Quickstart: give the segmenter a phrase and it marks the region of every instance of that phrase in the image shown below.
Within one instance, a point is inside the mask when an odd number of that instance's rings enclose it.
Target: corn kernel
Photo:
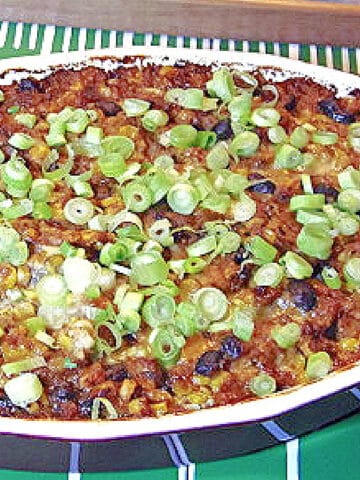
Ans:
[[[136,382],[133,380],[128,379],[124,379],[124,380],[120,388],[119,393],[120,398],[125,402],[129,401],[136,388]]]
[[[160,402],[158,403],[149,405],[152,411],[155,416],[159,417],[167,413],[168,409],[166,402]]]
[[[144,403],[143,399],[139,398],[136,398],[129,402],[128,409],[129,409],[129,413],[133,415],[137,415],[141,414],[141,412],[144,406],[143,401]]]
[[[222,371],[213,377],[211,380],[210,386],[213,392],[218,392],[221,388],[224,383],[229,379],[230,375],[228,372]]]
[[[122,125],[124,126],[120,126],[118,130],[119,135],[125,136],[134,140],[135,139],[137,138],[139,131],[140,130],[136,127],[131,125]]]
[[[356,351],[359,347],[360,343],[359,339],[351,337],[347,337],[349,338],[344,338],[339,341],[340,348],[345,351],[351,351],[349,352]]]
[[[49,154],[50,150],[49,146],[44,143],[36,143],[29,151],[30,157],[34,160],[45,160]]]
[[[7,263],[1,263],[0,266],[0,289],[4,291],[5,290],[10,289],[15,287],[17,279],[16,270],[16,268],[11,265]]]
[[[210,393],[208,389],[204,387],[203,386],[200,390],[200,391],[188,394],[187,397],[189,403],[200,405],[204,404],[209,399],[210,395]]]

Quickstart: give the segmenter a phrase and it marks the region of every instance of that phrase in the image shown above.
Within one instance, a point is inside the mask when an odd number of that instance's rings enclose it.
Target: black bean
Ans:
[[[322,278],[321,274],[324,267],[328,267],[330,266],[329,262],[328,262],[324,260],[318,260],[313,266],[313,271],[312,278],[319,279],[317,280],[322,280]]]
[[[195,367],[195,372],[200,375],[210,376],[220,370],[222,358],[221,354],[217,351],[207,351],[200,356]]]
[[[213,129],[213,130],[216,134],[218,140],[226,140],[232,137],[233,133],[230,124],[228,120],[223,120],[218,123],[217,123]]]
[[[324,335],[327,339],[332,340],[337,340],[338,328],[338,321],[339,320],[335,319],[328,328],[324,331]]]
[[[17,408],[11,401],[8,396],[4,394],[5,395],[0,396],[0,416],[7,415],[8,415],[15,412],[17,409]]]
[[[101,109],[106,117],[114,116],[118,115],[117,114],[121,109],[119,105],[114,102],[110,101],[107,101],[101,100],[96,103],[97,107]]]
[[[79,412],[82,416],[86,417],[90,417],[91,415],[92,407],[93,403],[93,399],[92,399],[88,398],[90,399],[80,400],[78,403]]]
[[[123,340],[124,340],[130,345],[135,345],[137,342],[137,335],[134,333],[130,333],[123,336]]]
[[[265,176],[257,172],[253,172],[249,174],[248,175],[248,180],[261,180],[266,178]]]
[[[224,359],[234,360],[240,357],[242,353],[243,349],[242,343],[241,342],[237,337],[233,336],[228,336],[223,339],[222,344],[220,349],[220,353]]]
[[[274,193],[276,189],[276,185],[272,182],[270,180],[266,180],[266,181],[258,183],[255,184],[247,188],[248,191],[251,191],[256,193],[265,194],[272,194]]]
[[[174,241],[175,243],[179,243],[190,238],[190,233],[186,230],[179,230],[173,234]]]
[[[240,271],[234,274],[230,277],[230,290],[231,292],[235,292],[247,286],[251,276],[252,268],[253,270],[253,265],[249,264],[246,264]]]
[[[295,95],[292,95],[290,100],[284,106],[287,111],[293,111],[295,109],[296,105],[296,99]]]
[[[128,372],[126,368],[123,364],[119,363],[121,364],[116,364],[108,366],[106,370],[106,378],[107,380],[111,380],[116,382],[120,382],[124,380],[126,378],[128,378]]]
[[[338,123],[346,124],[350,124],[355,122],[355,115],[341,110],[334,98],[330,98],[320,101],[318,104],[319,110],[324,114],[333,120]]]
[[[316,307],[317,302],[317,298],[316,293],[313,287],[309,283],[304,280],[291,280],[289,284],[289,291],[292,295],[292,300],[295,306],[306,313]]]
[[[335,188],[322,183],[321,183],[314,187],[314,193],[321,193],[325,195],[326,201],[328,203],[332,203],[336,201],[339,194],[339,191]]]
[[[241,246],[234,255],[234,259],[235,263],[239,265],[248,257],[248,253],[246,249],[245,248]]]
[[[38,81],[34,79],[29,78],[25,78],[20,80],[19,85],[20,91],[24,92],[27,91],[37,91],[41,92],[41,87]]]
[[[70,389],[62,387],[61,387],[54,389],[50,396],[53,402],[65,402],[75,400],[76,396],[75,392]]]

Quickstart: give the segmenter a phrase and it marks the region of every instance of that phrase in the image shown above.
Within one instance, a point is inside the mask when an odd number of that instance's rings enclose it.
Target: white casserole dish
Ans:
[[[258,421],[278,415],[352,386],[360,381],[360,363],[346,369],[333,373],[321,380],[311,384],[290,389],[272,396],[224,407],[217,407],[193,412],[178,416],[170,415],[159,418],[147,418],[139,420],[95,421],[30,420],[0,417],[0,433],[7,433],[31,436],[72,440],[94,441],[181,431]],[[253,53],[227,52],[181,49],[165,49],[157,47],[130,47],[132,48],[69,53],[65,54],[55,54],[45,57],[26,57],[0,61],[0,73],[5,72],[0,81],[0,85],[31,75],[36,78],[44,77],[57,67],[74,67],[91,64],[108,68],[116,65],[116,60],[128,55],[146,55],[146,61],[171,64],[182,60],[205,64],[231,63],[245,69],[256,67],[268,67],[262,71],[269,78],[281,80],[289,76],[307,76],[322,84],[335,87],[339,96],[343,96],[355,88],[360,88],[360,77],[326,68],[278,57]]]

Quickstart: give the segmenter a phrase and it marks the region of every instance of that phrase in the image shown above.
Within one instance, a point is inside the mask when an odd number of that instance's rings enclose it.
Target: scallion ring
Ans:
[[[75,197],[77,198],[70,199],[65,205],[63,213],[66,219],[70,222],[76,225],[85,225],[94,215],[94,207],[92,203],[88,200],[80,197]]]

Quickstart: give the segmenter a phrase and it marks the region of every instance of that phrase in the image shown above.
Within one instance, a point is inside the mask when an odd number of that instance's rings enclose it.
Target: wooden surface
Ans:
[[[303,43],[334,44],[352,46],[360,46],[360,0],[343,0],[327,1],[315,0],[141,0],[77,0],[62,0],[46,2],[42,0],[0,0],[0,20],[20,21],[94,28],[101,28],[205,37],[213,37]]]

